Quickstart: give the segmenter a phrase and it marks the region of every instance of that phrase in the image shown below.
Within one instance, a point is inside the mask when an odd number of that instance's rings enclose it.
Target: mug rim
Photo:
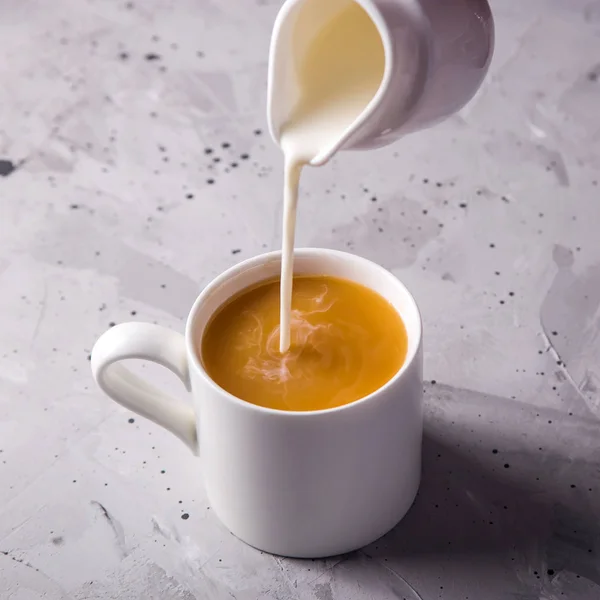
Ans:
[[[228,268],[208,283],[195,300],[187,318],[185,329],[185,344],[189,366],[194,368],[211,388],[240,407],[276,416],[286,416],[297,418],[337,413],[374,400],[383,392],[400,380],[417,358],[421,346],[423,329],[421,312],[413,295],[403,282],[390,271],[375,262],[361,256],[347,252],[331,249],[306,247],[294,249],[294,257],[318,257],[324,254],[345,260],[358,261],[369,269],[378,271],[393,279],[406,295],[417,317],[417,336],[412,351],[408,353],[401,366],[389,380],[368,395],[343,405],[330,408],[306,411],[295,411],[265,407],[244,400],[232,394],[220,386],[212,379],[203,366],[193,342],[193,329],[195,319],[205,300],[219,287],[236,275],[274,259],[280,259],[282,252],[278,250],[260,254],[249,258]],[[209,316],[209,320],[222,305],[222,304]]]

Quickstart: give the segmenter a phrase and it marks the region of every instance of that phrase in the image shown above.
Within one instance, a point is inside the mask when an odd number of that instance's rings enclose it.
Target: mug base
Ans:
[[[242,542],[258,551],[284,558],[303,559],[325,559],[348,554],[361,549],[377,541],[389,533],[399,525],[406,516],[414,504],[420,485],[420,476],[413,493],[405,509],[402,513],[400,517],[396,519],[394,523],[386,526],[383,530],[371,535],[363,540],[349,544],[320,544],[320,547],[313,550],[305,549],[288,549],[277,544],[264,544],[256,543],[233,531],[221,517],[218,510],[213,507],[213,511],[219,519],[227,528],[232,535]]]

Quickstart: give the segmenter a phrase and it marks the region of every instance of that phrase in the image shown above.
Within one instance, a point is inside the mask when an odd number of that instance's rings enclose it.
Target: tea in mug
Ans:
[[[399,371],[406,357],[408,343],[406,329],[398,312],[387,300],[369,288],[348,280],[327,276],[295,276],[293,282],[290,349],[284,353],[279,352],[280,320],[280,279],[265,281],[241,291],[217,310],[197,344],[203,367],[216,384],[236,397],[259,406],[288,411],[310,411],[334,408],[360,399],[379,389]]]

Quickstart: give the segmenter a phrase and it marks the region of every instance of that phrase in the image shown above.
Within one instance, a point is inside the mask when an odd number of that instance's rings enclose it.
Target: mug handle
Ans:
[[[185,341],[181,334],[161,326],[152,324],[131,322],[117,325],[105,332],[95,343],[91,356],[91,366],[94,379],[102,390],[112,399],[123,406],[167,429],[178,437],[197,455],[198,449],[195,413],[192,407],[181,400],[173,398],[134,374],[119,362],[128,359],[142,359],[157,363],[167,368],[179,377],[189,392],[191,388]]]

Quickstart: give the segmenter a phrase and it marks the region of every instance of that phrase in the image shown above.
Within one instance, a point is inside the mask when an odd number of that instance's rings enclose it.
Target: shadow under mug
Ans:
[[[419,310],[411,294],[395,276],[375,263],[351,254],[325,249],[296,249],[294,263],[294,274],[338,276],[367,286],[388,300],[403,318],[409,339],[406,361],[393,378],[371,395],[341,407],[308,412],[297,412],[269,409],[236,398],[211,381],[195,348],[214,312],[233,295],[256,283],[279,275],[281,262],[280,251],[257,256],[232,267],[210,283],[197,298],[187,320],[185,336],[160,326],[142,323],[126,323],[115,326],[102,335],[93,348],[91,363],[94,378],[102,390],[116,402],[170,430],[200,456],[206,494],[215,513],[233,534],[251,546],[278,555],[302,558],[318,558],[346,553],[367,545],[385,534],[402,519],[412,504],[420,482],[423,423],[422,326]],[[119,362],[130,358],[150,360],[173,371],[192,394],[192,404],[171,397],[132,373]]]

